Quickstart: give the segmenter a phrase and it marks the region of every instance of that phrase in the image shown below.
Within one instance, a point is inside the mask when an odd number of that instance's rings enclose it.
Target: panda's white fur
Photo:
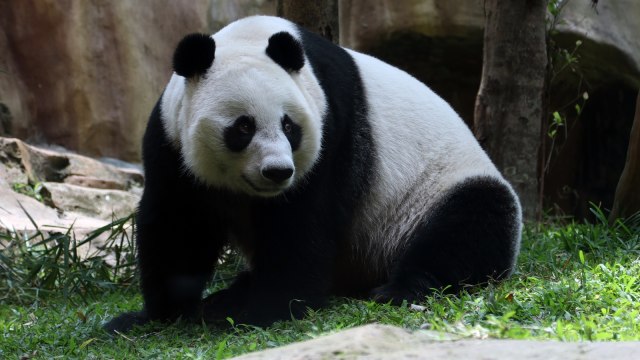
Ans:
[[[497,170],[460,117],[445,101],[409,74],[370,56],[338,47],[281,18],[255,16],[236,21],[210,37],[201,34],[183,39],[174,56],[174,73],[150,119],[142,148],[147,180],[137,216],[138,253],[145,310],[121,315],[107,324],[107,328],[121,331],[148,321],[199,316],[210,324],[231,317],[237,322],[266,326],[276,320],[304,316],[305,306],[321,307],[329,294],[370,296],[379,301],[419,301],[435,288],[458,289],[511,274],[520,247],[521,210],[516,194]],[[222,249],[230,243],[237,245],[247,258],[249,267],[229,288],[201,299],[202,292]],[[251,138],[236,148],[226,136],[229,129],[239,129],[241,118],[251,123]],[[285,119],[300,129],[295,142],[285,126]],[[283,178],[273,178],[264,171],[273,168],[287,171]],[[173,220],[191,225],[178,228],[165,228]]]
[[[373,57],[349,50],[359,68],[367,94],[368,118],[372,126],[373,136],[378,152],[378,176],[356,226],[355,232],[368,232],[368,236],[357,236],[356,238],[370,240],[365,244],[361,244],[360,250],[367,253],[362,257],[382,262],[391,262],[395,257],[395,253],[424,217],[448,190],[467,179],[476,176],[489,176],[503,183],[517,197],[510,186],[504,179],[475,139],[471,131],[449,104],[412,76]],[[383,266],[371,266],[370,269],[389,269],[390,263]],[[516,211],[514,222],[521,223],[521,214]],[[519,232],[513,237],[520,238]]]

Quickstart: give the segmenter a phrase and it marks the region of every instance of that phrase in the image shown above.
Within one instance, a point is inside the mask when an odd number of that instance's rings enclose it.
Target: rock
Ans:
[[[484,25],[484,13],[482,1],[455,0],[382,0],[373,2],[365,0],[342,0],[341,4],[340,39],[342,45],[372,54],[407,71],[427,84],[448,101],[470,125],[473,118],[473,110],[482,67],[482,49]],[[640,2],[635,0],[600,1],[595,9],[591,5],[591,1],[566,1],[553,36],[564,47],[572,51],[578,39],[584,41],[578,54],[585,79],[571,79],[564,95],[571,99],[576,97],[577,80],[585,80],[595,87],[604,82],[621,80],[634,87],[640,87],[640,25],[636,18],[640,11]]]
[[[48,192],[48,201],[57,209],[63,211],[63,213],[70,212],[81,214],[85,216],[108,220],[122,218],[134,212],[140,197],[128,192],[119,190],[97,189],[63,183],[44,182],[43,186]]]
[[[10,184],[0,176],[0,233],[9,233],[16,234],[21,238],[28,238],[42,232],[44,238],[48,234],[57,233],[65,233],[70,229],[71,233],[76,241],[81,241],[94,231],[109,224],[111,219],[107,220],[71,211],[63,212],[42,203],[29,196],[18,193],[12,190]],[[92,240],[77,247],[77,254],[82,258],[104,253],[102,249],[103,245],[108,242],[109,231],[106,231]],[[108,263],[114,265],[116,261],[113,254],[107,253],[105,258]],[[132,234],[130,227],[127,231],[127,235],[131,240]],[[0,247],[5,245],[4,240],[0,240]],[[0,162],[0,174],[4,167]]]
[[[614,78],[621,79],[636,88],[640,88],[640,24],[637,20],[640,13],[640,2],[636,0],[619,0],[615,1],[599,1],[596,7],[591,6],[591,1],[567,1],[558,22],[556,38],[568,48],[578,40],[582,40],[583,44],[579,52],[581,67],[589,77],[605,82],[610,81]]]
[[[0,137],[0,162],[4,163],[7,168],[21,170],[31,183],[44,182],[62,182],[105,189],[113,189],[126,190],[142,186],[143,176],[141,171],[133,167],[118,167],[87,157],[79,155],[66,151],[57,151],[40,147],[31,146],[17,139]]]
[[[134,212],[141,195],[143,178],[141,171],[135,166],[129,165],[115,166],[65,151],[57,151],[29,145],[17,139],[4,138],[0,137],[0,231],[33,233],[39,230],[47,232],[63,232],[72,226],[76,237],[80,238],[92,231],[106,225],[116,219],[127,216]],[[37,187],[42,201],[38,201],[32,197],[13,191],[14,187]],[[95,243],[101,243],[99,238]]]
[[[477,37],[481,43],[484,25],[484,16],[482,2],[477,1],[471,2],[463,0],[384,0],[373,2],[365,0],[342,0],[340,6],[341,13],[340,30],[340,44],[356,49],[367,49],[381,42],[386,42],[395,33],[412,33],[434,38],[439,37],[460,38]]]
[[[177,43],[188,32],[207,31],[210,0],[80,1],[56,1],[22,0],[0,2],[0,64],[0,101],[8,107],[13,117],[13,136],[61,145],[78,152],[95,156],[110,156],[128,160],[140,160],[140,141],[149,114],[171,74],[171,57]]]
[[[98,189],[111,189],[124,190],[125,188],[122,183],[114,181],[96,178],[94,177],[76,175],[72,175],[65,178],[65,183],[84,187],[88,187]]]
[[[450,360],[461,359],[517,359],[521,360],[532,359],[566,360],[635,359],[640,350],[640,342],[565,342],[543,341],[493,340],[460,339],[454,336],[430,331],[421,331],[409,332],[404,329],[391,326],[373,324],[346,330],[341,332],[278,348],[248,354],[234,358],[239,360],[262,359],[446,359]]]
[[[458,45],[459,50],[441,54],[448,61],[457,61],[463,47],[472,44],[481,48],[484,25],[484,12],[482,2],[462,0],[384,0],[373,2],[362,0],[343,0],[341,6],[340,41],[345,46],[361,50],[378,49],[382,46],[393,46],[390,40],[412,39],[416,41],[430,39],[435,42],[448,40],[451,46]],[[640,87],[640,36],[640,23],[636,20],[640,11],[640,2],[633,0],[600,1],[595,8],[590,1],[565,1],[552,36],[562,39],[568,49],[573,49],[573,44],[579,39],[588,42],[579,53],[582,62],[590,76],[598,76],[603,80],[610,80],[612,75],[626,80],[636,87]],[[415,42],[411,47],[403,48],[404,53],[396,55],[408,57],[408,61],[429,61],[430,56],[425,57],[421,50],[429,56],[444,49],[418,49]],[[431,65],[439,57],[431,57]],[[435,72],[433,67],[425,72]],[[482,53],[476,53],[476,57],[482,57]],[[449,65],[449,72],[455,66]]]
[[[18,193],[12,190],[10,184],[0,176],[0,232],[21,232],[32,233],[37,230],[48,232],[63,232],[72,226],[74,231],[79,238],[96,229],[108,224],[107,220],[90,217],[78,213],[70,212],[62,213],[55,209],[44,204],[29,196]],[[0,171],[4,170],[4,166],[0,164]]]
[[[233,1],[223,0],[211,0],[211,18],[210,29],[211,33],[217,32],[217,31],[233,21],[251,15],[276,15],[276,0],[237,0]]]
[[[11,136],[12,132],[13,124],[12,125],[13,120],[12,116],[8,107],[4,104],[0,102],[0,136]]]

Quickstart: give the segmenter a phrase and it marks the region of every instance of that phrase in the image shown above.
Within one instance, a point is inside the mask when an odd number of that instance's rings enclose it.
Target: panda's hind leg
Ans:
[[[477,177],[468,179],[457,185],[444,196],[416,229],[408,242],[403,254],[394,262],[388,282],[372,291],[372,297],[379,302],[390,302],[398,304],[405,300],[409,302],[420,302],[435,289],[444,289],[448,292],[457,292],[465,286],[482,284],[494,279],[504,278],[512,272],[519,249],[521,222],[520,208],[517,200],[509,188],[499,181],[490,177]]]

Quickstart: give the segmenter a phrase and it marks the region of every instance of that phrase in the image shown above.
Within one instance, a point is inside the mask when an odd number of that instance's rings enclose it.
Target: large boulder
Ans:
[[[340,38],[342,45],[375,55],[406,70],[426,83],[449,101],[468,123],[472,123],[475,98],[479,85],[482,66],[482,51],[484,24],[483,1],[455,0],[342,0],[341,5]],[[635,88],[640,87],[640,25],[636,18],[640,11],[640,2],[635,0],[601,1],[594,8],[589,0],[579,1],[566,1],[558,19],[553,35],[560,45],[572,51],[577,40],[584,42],[578,53],[583,76],[594,86],[621,80]],[[575,97],[575,83],[565,85],[570,93],[567,97]]]
[[[76,1],[72,0],[50,1],[22,0],[0,2],[0,64],[0,103],[5,104],[14,121],[11,127],[12,136],[61,145],[78,152],[95,156],[107,156],[130,160],[140,160],[140,141],[149,113],[171,74],[171,56],[177,42],[186,32],[207,31],[209,0]]]
[[[640,23],[637,18],[640,14],[640,1],[634,0],[600,1],[594,6],[586,1],[567,1],[556,27],[557,31],[554,36],[567,47],[581,39],[583,43],[579,52],[582,69],[591,81],[598,80],[602,82],[609,82],[621,79],[634,88],[640,88],[640,32]]]
[[[234,358],[238,360],[282,359],[446,359],[450,360],[501,359],[560,359],[571,360],[634,359],[640,349],[640,343],[636,342],[576,342],[570,343],[566,342],[476,339],[461,339],[451,335],[422,330],[411,332],[401,328],[384,325],[371,324],[283,347],[248,354]]]
[[[275,15],[276,11],[276,0],[237,0],[233,1],[223,0],[211,0],[210,13],[210,32],[214,33],[233,21],[247,16],[256,15]]]

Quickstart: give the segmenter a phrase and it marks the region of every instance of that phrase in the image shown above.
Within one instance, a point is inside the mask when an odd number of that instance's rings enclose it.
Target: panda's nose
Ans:
[[[260,170],[263,177],[272,181],[276,183],[281,183],[288,179],[293,175],[294,169],[287,167],[267,167]]]

